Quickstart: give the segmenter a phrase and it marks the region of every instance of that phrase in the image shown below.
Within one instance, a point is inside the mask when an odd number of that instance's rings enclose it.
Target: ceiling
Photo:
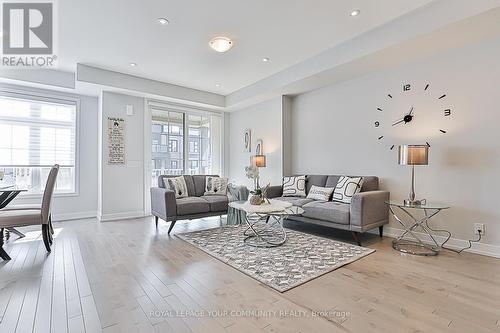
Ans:
[[[65,0],[58,2],[58,43],[59,69],[75,72],[76,63],[81,63],[220,94],[226,95],[254,83],[407,13],[435,0],[271,0],[209,0],[156,1],[150,0],[137,1],[111,0]],[[230,37],[235,41],[235,46],[227,53],[216,53],[208,47],[208,40],[219,35]],[[159,17],[169,18],[170,24],[163,27],[155,21]],[[348,14],[354,9],[361,9],[361,14],[354,18]],[[267,63],[261,60],[265,57],[271,58]],[[137,63],[137,67],[130,67],[131,62]]]

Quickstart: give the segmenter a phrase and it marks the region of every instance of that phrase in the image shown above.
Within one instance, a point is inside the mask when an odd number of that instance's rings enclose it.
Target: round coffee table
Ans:
[[[283,222],[288,216],[295,215],[300,215],[305,212],[302,208],[295,206],[288,202],[277,200],[270,200],[270,203],[259,205],[252,205],[248,202],[244,201],[231,202],[229,207],[245,212],[245,220],[247,227],[244,232],[245,237],[244,241],[247,245],[255,247],[263,247],[267,248],[281,246],[286,242],[287,237],[285,229],[283,227]]]

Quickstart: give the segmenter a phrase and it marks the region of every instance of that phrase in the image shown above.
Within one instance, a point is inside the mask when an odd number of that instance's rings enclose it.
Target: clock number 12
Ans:
[[[409,84],[405,84],[407,85],[403,85],[403,91],[410,91],[411,89],[411,85]]]

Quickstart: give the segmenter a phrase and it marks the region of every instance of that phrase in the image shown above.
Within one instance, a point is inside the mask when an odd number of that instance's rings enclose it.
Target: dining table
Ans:
[[[6,207],[14,199],[21,193],[28,190],[24,187],[13,185],[0,185],[0,210]],[[10,232],[20,237],[25,237],[25,235],[18,230],[14,228],[6,228],[6,236],[7,240],[10,236]]]

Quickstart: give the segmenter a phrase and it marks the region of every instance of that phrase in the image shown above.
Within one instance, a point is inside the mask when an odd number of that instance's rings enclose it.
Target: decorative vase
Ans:
[[[249,201],[251,205],[260,205],[262,204],[264,200],[260,194],[254,194],[249,198],[251,199]]]

